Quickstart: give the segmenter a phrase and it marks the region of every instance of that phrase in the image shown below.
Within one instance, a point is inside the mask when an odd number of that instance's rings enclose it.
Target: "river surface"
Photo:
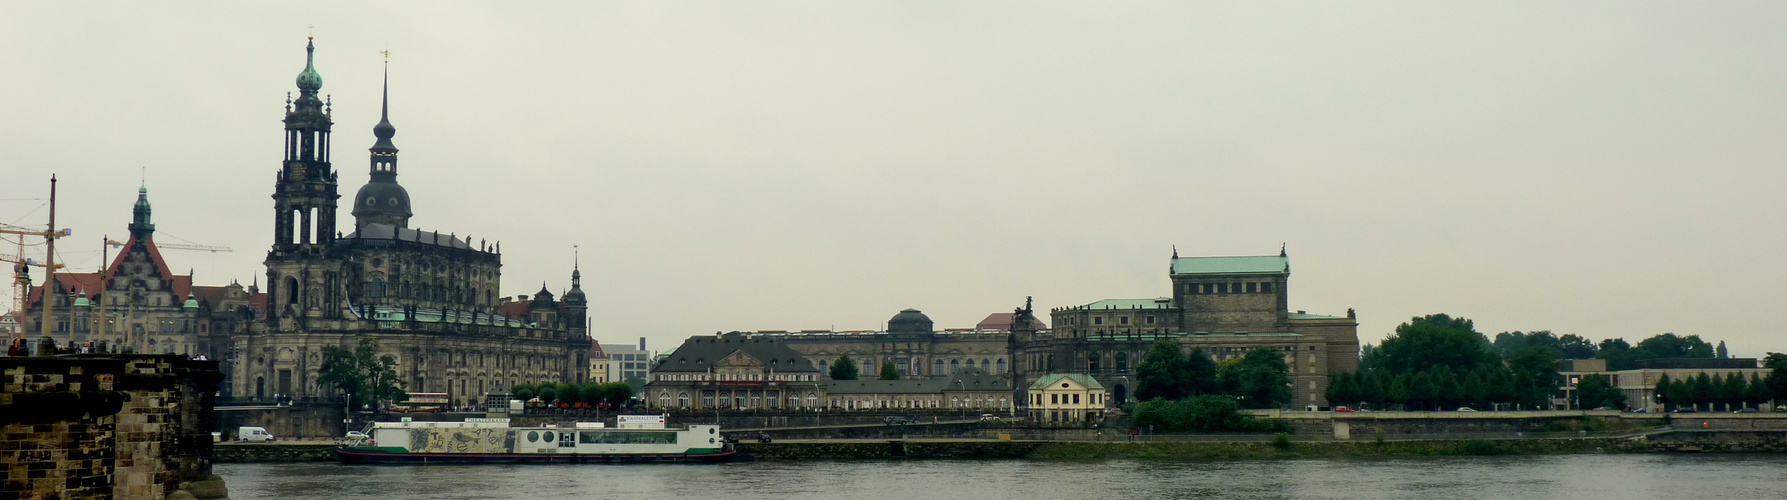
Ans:
[[[897,498],[922,500],[1202,498],[1249,499],[1459,499],[1490,498],[1547,499],[1787,499],[1787,455],[1743,455],[1621,454],[1532,456],[1206,461],[1115,460],[1101,461],[948,460],[764,462],[710,465],[469,465],[384,466],[317,463],[265,464],[217,464],[214,471],[225,478],[233,499],[296,498],[457,499],[516,498],[535,500],[584,498],[760,498],[842,500]]]

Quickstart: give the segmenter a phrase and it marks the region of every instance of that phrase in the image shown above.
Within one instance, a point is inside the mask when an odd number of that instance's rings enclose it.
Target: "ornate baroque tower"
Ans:
[[[572,339],[586,339],[588,334],[587,319],[587,299],[580,287],[581,276],[576,256],[574,259],[574,268],[571,278],[571,289],[563,295],[563,308],[565,312],[565,324]]]
[[[314,68],[314,37],[307,45],[307,65],[295,80],[300,94],[295,102],[288,99],[285,118],[285,154],[275,185],[275,239],[266,261],[270,285],[268,321],[273,324],[278,318],[334,316],[329,305],[337,303],[339,264],[328,259],[328,249],[335,240],[337,187],[337,176],[330,164],[330,131],[332,123],[327,103],[317,96],[323,81]]]
[[[377,141],[370,149],[370,181],[358,191],[354,198],[352,213],[356,220],[356,231],[369,224],[384,224],[407,229],[409,219],[412,215],[409,197],[405,189],[397,183],[397,149],[391,140],[395,133],[395,129],[388,120],[388,65],[385,79],[383,103],[381,109],[381,121],[372,129]]]

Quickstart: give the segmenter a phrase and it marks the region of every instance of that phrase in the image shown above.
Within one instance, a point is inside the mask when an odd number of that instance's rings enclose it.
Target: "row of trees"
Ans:
[[[1687,406],[1697,409],[1715,410],[1722,406],[1724,411],[1730,411],[1737,407],[1749,407],[1758,406],[1777,398],[1776,392],[1769,382],[1782,379],[1779,368],[1766,379],[1754,374],[1748,379],[1735,372],[1723,377],[1704,373],[1672,381],[1666,374],[1660,377],[1655,388],[1658,402],[1673,407]]]
[[[1635,346],[1620,338],[1610,338],[1598,342],[1573,334],[1556,335],[1549,331],[1522,332],[1517,331],[1498,333],[1490,344],[1497,354],[1508,357],[1521,350],[1533,347],[1549,347],[1562,359],[1606,359],[1611,370],[1631,369],[1636,361],[1651,359],[1689,358],[1694,359],[1728,358],[1730,353],[1721,340],[1715,345],[1703,340],[1697,335],[1679,336],[1673,333],[1665,333],[1641,340]]]
[[[600,383],[592,381],[581,383],[566,383],[560,384],[549,382],[537,384],[520,384],[511,388],[512,397],[524,401],[530,401],[535,398],[546,404],[561,403],[571,405],[582,403],[594,406],[605,404],[615,408],[623,406],[634,395],[634,388],[628,382],[616,382]]]
[[[1556,368],[1560,352],[1547,345],[1528,345],[1503,356],[1488,339],[1476,331],[1472,320],[1436,314],[1417,318],[1398,326],[1394,332],[1375,348],[1365,350],[1357,372],[1332,376],[1326,395],[1332,404],[1368,404],[1381,408],[1399,405],[1412,410],[1440,410],[1463,406],[1486,408],[1504,404],[1516,408],[1544,408],[1563,381]]]
[[[856,362],[849,355],[845,354],[836,359],[829,369],[829,376],[834,380],[857,380],[859,376],[859,369]],[[886,361],[879,367],[878,380],[899,380],[899,375],[897,367],[892,361]]]
[[[1155,342],[1136,370],[1136,398],[1143,401],[1155,400],[1176,401],[1204,395],[1221,395],[1233,397],[1240,406],[1248,408],[1278,408],[1291,400],[1289,368],[1281,351],[1268,348],[1255,349],[1238,358],[1215,362],[1200,349],[1185,353],[1178,344],[1170,341]]]

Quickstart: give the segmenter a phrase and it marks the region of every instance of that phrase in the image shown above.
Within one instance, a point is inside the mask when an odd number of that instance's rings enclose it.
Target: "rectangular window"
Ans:
[[[1079,404],[1080,402],[1080,395],[1078,394],[1073,394],[1072,397],[1072,404]]]
[[[1273,286],[1274,288],[1274,284],[1270,282],[1260,283],[1261,291],[1263,293],[1274,293]]]
[[[1101,325],[1102,323],[1102,317],[1095,317],[1094,320],[1094,324],[1097,325]]]
[[[1146,318],[1146,323],[1149,324],[1154,324],[1155,322],[1155,317],[1151,316],[1150,316]]]
[[[1258,284],[1253,282],[1246,283],[1246,293],[1258,293]]]
[[[1129,317],[1125,316],[1120,318],[1120,324],[1126,325],[1129,324]]]
[[[1050,403],[1053,404],[1059,404],[1059,395],[1057,394],[1050,394]]]

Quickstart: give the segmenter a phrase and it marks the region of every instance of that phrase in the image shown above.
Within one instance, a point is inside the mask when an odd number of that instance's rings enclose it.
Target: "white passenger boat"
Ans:
[[[507,419],[470,419],[465,422],[376,422],[368,434],[371,441],[341,448],[337,453],[343,463],[546,463],[728,462],[743,459],[726,443],[717,425],[689,425],[681,429],[665,428],[663,416],[622,416],[621,428],[604,428],[598,423],[580,423],[573,427],[544,426],[536,427],[511,427]],[[657,426],[637,423],[656,418]]]

